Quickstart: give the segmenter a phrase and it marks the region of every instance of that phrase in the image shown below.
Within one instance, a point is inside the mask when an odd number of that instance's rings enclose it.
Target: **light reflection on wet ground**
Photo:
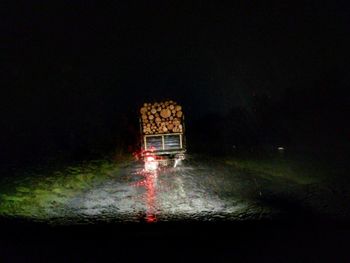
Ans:
[[[330,208],[334,210],[329,213],[338,218],[344,209],[335,202],[328,204],[330,199],[327,195],[328,189],[323,190],[317,185],[302,185],[283,178],[267,178],[258,174],[240,170],[216,160],[197,158],[192,158],[176,168],[163,168],[155,172],[145,172],[142,163],[134,162],[112,174],[109,179],[72,198],[61,209],[48,208],[47,214],[51,216],[50,222],[54,224],[86,224],[102,222],[142,222],[207,221],[226,221],[295,218],[313,216],[313,212],[322,213],[327,213]]]
[[[151,222],[163,221],[194,220],[206,221],[217,220],[240,220],[249,218],[258,219],[265,217],[271,217],[274,211],[257,203],[256,198],[261,191],[256,179],[223,166],[217,163],[208,163],[204,164],[200,161],[191,161],[175,168],[163,168],[155,172],[148,172],[143,169],[143,164],[135,162],[112,176],[109,180],[75,197],[68,203],[63,211],[57,211],[58,216],[52,221],[56,223],[78,223],[111,222],[138,222],[142,221]]]

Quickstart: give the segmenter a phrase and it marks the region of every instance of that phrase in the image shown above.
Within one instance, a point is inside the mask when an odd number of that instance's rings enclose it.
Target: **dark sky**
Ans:
[[[345,91],[349,89],[349,47],[350,19],[347,1],[267,1],[213,1],[209,3],[201,1],[61,1],[22,1],[2,1],[0,11],[2,80],[0,93],[0,163],[34,159],[57,154],[60,150],[78,155],[93,151],[103,151],[108,148],[123,148],[136,143],[137,113],[139,106],[146,101],[174,99],[184,106],[188,138],[197,138],[193,135],[209,117],[214,121],[208,136],[217,139],[217,130],[225,131],[220,148],[229,138],[246,142],[280,140],[294,142],[303,138],[306,143],[314,134],[314,130],[323,131],[314,145],[334,145],[331,141],[325,144],[323,138],[335,137],[340,142],[347,138],[349,129],[344,129],[350,97],[345,96]],[[219,113],[222,117],[221,125],[216,117]],[[232,125],[226,128],[229,117]]]
[[[43,111],[54,104],[64,104],[73,97],[80,97],[76,102],[131,110],[146,100],[174,98],[184,103],[193,114],[213,111],[224,112],[235,106],[249,107],[253,94],[265,93],[277,100],[287,88],[313,87],[325,73],[334,72],[341,78],[340,85],[348,85],[349,31],[349,10],[346,1],[307,1],[298,4],[293,1],[273,1],[268,4],[264,1],[241,1],[237,4],[232,1],[193,2],[187,1],[104,1],[98,4],[90,1],[62,1],[48,2],[4,6],[2,20],[3,50],[6,81],[4,85],[7,92],[5,102],[17,108],[21,105],[28,107],[38,107]]]

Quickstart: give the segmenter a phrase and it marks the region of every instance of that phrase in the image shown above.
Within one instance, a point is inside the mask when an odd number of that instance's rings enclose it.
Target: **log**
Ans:
[[[166,108],[167,109],[163,109],[160,113],[160,114],[163,118],[167,118],[171,116],[171,111],[170,110]]]
[[[178,111],[177,113],[176,111],[176,116],[179,118],[181,118],[183,113],[181,112],[183,111]]]
[[[142,131],[145,134],[160,134],[176,132],[177,133],[183,131],[182,121],[183,115],[182,107],[172,100],[167,100],[162,102],[148,103],[144,103],[140,108],[140,116]]]
[[[142,107],[140,110],[140,112],[142,115],[146,113],[147,112],[147,108],[146,107]]]

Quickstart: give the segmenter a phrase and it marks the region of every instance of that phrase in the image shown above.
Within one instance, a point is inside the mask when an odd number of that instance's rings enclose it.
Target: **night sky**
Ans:
[[[341,112],[348,109],[349,98],[343,95],[349,86],[349,34],[350,29],[349,6],[346,1],[307,1],[299,5],[293,1],[251,2],[251,1],[212,3],[184,1],[105,1],[101,3],[86,1],[60,1],[58,5],[50,1],[45,3],[13,4],[5,5],[1,18],[3,79],[1,101],[1,125],[3,129],[2,142],[11,156],[18,156],[24,148],[38,149],[37,144],[56,149],[60,145],[67,143],[63,148],[70,148],[68,141],[81,145],[110,144],[115,133],[120,130],[120,122],[131,122],[140,104],[146,101],[162,100],[168,98],[177,100],[184,105],[186,116],[189,120],[200,119],[211,113],[224,116],[237,107],[249,112],[254,112],[255,98],[259,96],[268,100],[270,104],[283,105],[289,95],[297,93],[293,105],[307,104],[310,97],[329,98],[329,102],[321,99],[314,102],[317,111],[320,101]],[[97,138],[110,138],[103,143]],[[315,90],[324,90],[314,96]],[[346,122],[341,115],[339,123]],[[340,130],[345,137],[347,131]],[[43,156],[48,150],[42,150]]]

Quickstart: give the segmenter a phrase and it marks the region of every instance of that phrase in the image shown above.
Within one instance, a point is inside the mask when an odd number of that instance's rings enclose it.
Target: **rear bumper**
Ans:
[[[186,150],[182,149],[180,150],[169,150],[151,151],[144,151],[142,155],[144,158],[148,156],[155,156],[160,157],[160,159],[164,158],[173,159],[179,159],[184,160],[185,158],[185,156]]]

